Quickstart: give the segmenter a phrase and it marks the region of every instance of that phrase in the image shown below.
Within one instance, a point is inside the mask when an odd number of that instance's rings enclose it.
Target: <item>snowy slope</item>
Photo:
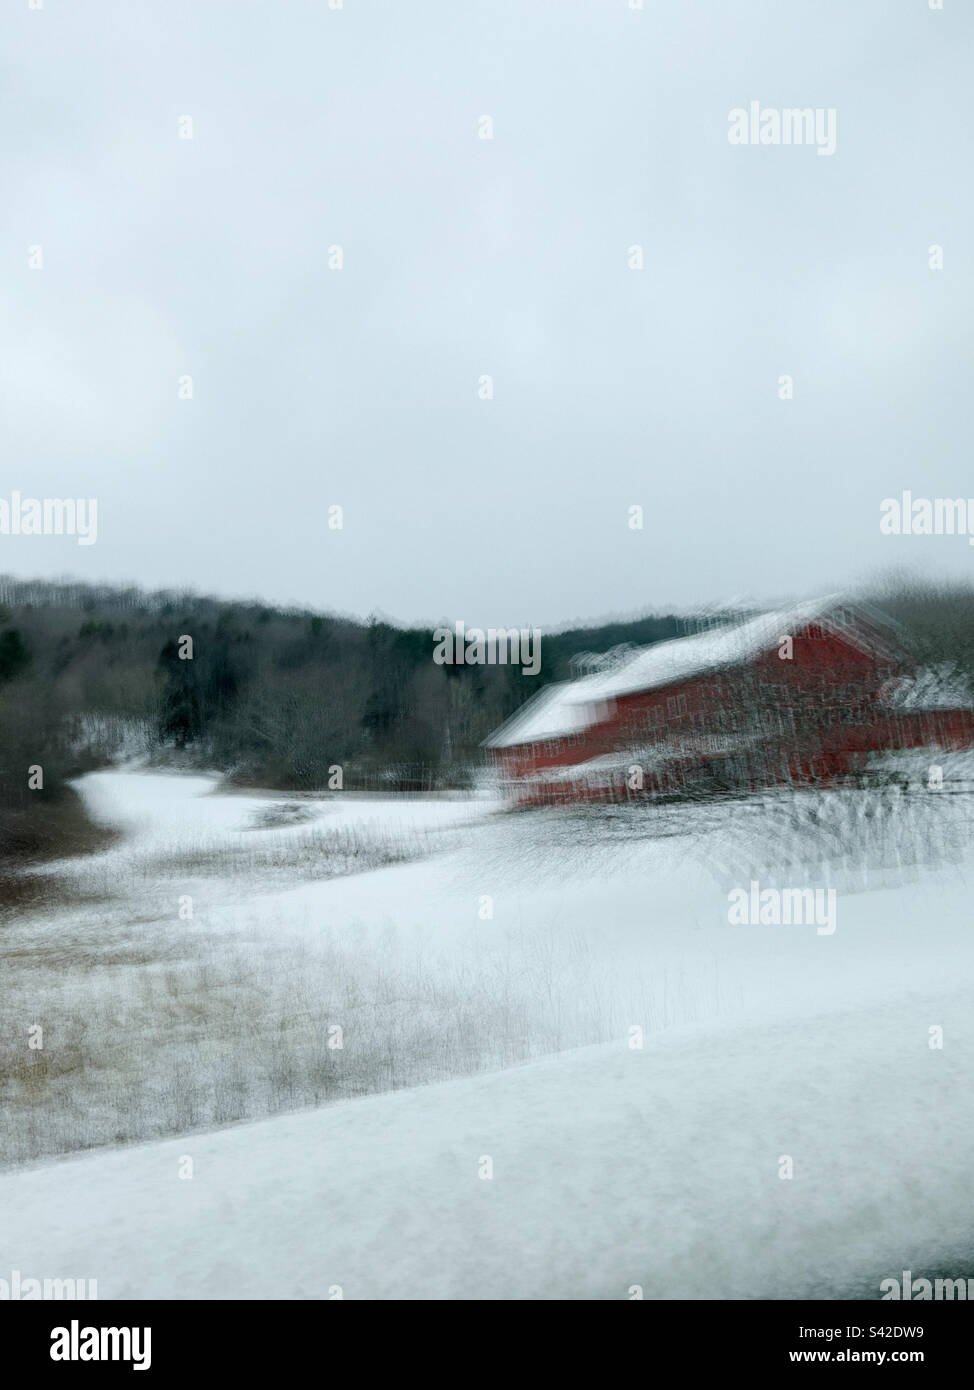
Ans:
[[[303,1007],[347,1023],[346,1060],[369,1041],[360,1010],[335,1013],[330,983],[337,963],[361,993],[374,973],[393,1003],[365,1021],[410,1045],[417,998],[455,998],[461,1034],[485,999],[511,998],[506,1025],[578,1042],[615,1039],[500,1072],[335,1103],[323,1109],[0,1172],[0,1276],[97,1278],[101,1297],[324,1297],[337,1284],[348,1298],[625,1298],[634,1284],[648,1297],[790,1296],[870,1290],[904,1268],[965,1271],[974,1252],[969,1176],[974,1155],[974,935],[969,928],[970,812],[966,795],[814,798],[667,812],[649,821],[623,814],[493,817],[489,803],[322,802],[320,816],[443,829],[447,848],[427,859],[282,889],[274,879],[256,893],[227,871],[198,882],[196,917],[183,924],[172,910],[175,890],[146,875],[141,858],[171,860],[187,838],[215,843],[295,837],[302,829],[252,830],[263,797],[216,795],[209,780],[107,773],[82,784],[93,805],[124,824],[127,837],[102,857],[120,897],[11,921],[4,927],[10,1029],[45,1018],[56,1050],[68,1007],[98,1036],[84,1043],[97,1061],[88,1082],[125,1075],[135,1097],[150,1080],[150,1048],[162,1045],[145,1017],[135,1032],[113,1021],[116,1000],[152,1001],[156,964],[97,952],[115,939],[205,950],[206,993],[177,1032],[161,1021],[181,1072],[205,1068],[223,966],[241,941],[253,949],[259,996],[277,1011],[255,1015],[257,1060],[272,1060],[288,1028],[304,1034]],[[836,934],[822,937],[814,927],[729,926],[727,892],[757,873],[764,882],[813,882],[792,855],[836,846],[828,871],[839,890]],[[42,1127],[41,1095],[4,1110],[11,1122]],[[92,1114],[102,1092],[85,1092],[70,1071],[64,1084]],[[643,1049],[628,1048],[629,1026],[645,1028]],[[927,1046],[932,1026],[944,1028],[943,1050]],[[778,1178],[781,1156],[794,1160],[794,1179]],[[494,903],[489,921],[477,912],[484,892]],[[181,1157],[193,1158],[193,1178],[179,1178]],[[477,1175],[484,1155],[493,1161],[493,1178]]]
[[[969,1198],[974,1128],[967,1083],[974,1052],[970,994],[932,1000],[914,996],[880,1009],[734,1033],[678,1030],[650,1040],[641,1052],[613,1046],[588,1049],[504,1073],[361,1100],[265,1122],[7,1174],[0,1181],[0,1265],[26,1274],[98,1278],[100,1297],[324,1298],[336,1284],[347,1298],[627,1298],[632,1284],[651,1297],[783,1297],[877,1287],[881,1277],[974,1247]],[[935,1021],[946,1029],[944,1050],[929,1050],[926,1029]],[[794,1159],[794,1179],[778,1178],[779,1157]],[[178,1178],[180,1159],[188,1154],[195,1165],[191,1180]],[[493,1159],[492,1179],[477,1176],[484,1155]]]

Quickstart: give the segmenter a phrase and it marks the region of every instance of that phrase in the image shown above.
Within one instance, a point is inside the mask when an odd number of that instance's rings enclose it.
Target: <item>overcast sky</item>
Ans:
[[[646,0],[642,12],[619,0],[352,0],[333,12],[324,0],[125,0],[121,3],[9,0],[3,15],[2,232],[4,464],[0,495],[97,497],[99,539],[0,536],[0,571],[176,585],[398,619],[540,624],[741,597],[769,600],[830,589],[900,564],[955,577],[974,573],[974,549],[961,537],[882,537],[879,502],[896,494],[971,496],[972,179],[971,65],[974,6],[957,0],[932,13],[926,0]],[[727,113],[755,99],[765,107],[836,108],[836,149],[731,146]],[[944,271],[928,268],[930,244],[944,246]],[[628,269],[627,249],[643,246],[644,270]],[[342,531],[327,528],[331,504],[345,509]],[[794,400],[778,399],[781,375],[794,377]],[[631,505],[645,507],[644,530],[629,529]],[[478,379],[490,374],[495,398],[478,398]],[[177,398],[182,375],[193,377],[193,400]],[[30,269],[27,248],[40,245],[44,269]],[[338,244],[345,264],[329,271],[328,247]],[[493,119],[493,140],[477,138],[483,115]],[[195,138],[178,138],[186,114]]]

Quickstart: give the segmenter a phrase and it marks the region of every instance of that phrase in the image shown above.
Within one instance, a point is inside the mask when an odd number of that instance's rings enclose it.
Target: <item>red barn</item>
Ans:
[[[620,655],[600,673],[547,686],[484,742],[501,784],[519,805],[582,799],[617,800],[683,791],[748,790],[777,783],[819,781],[863,771],[870,752],[938,743],[954,747],[974,741],[974,714],[956,694],[938,709],[933,700],[944,692],[904,681],[904,658],[893,625],[868,606],[833,599],[799,604],[752,619]]]

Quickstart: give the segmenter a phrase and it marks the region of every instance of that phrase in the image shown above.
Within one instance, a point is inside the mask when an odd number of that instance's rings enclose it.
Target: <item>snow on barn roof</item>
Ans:
[[[511,747],[579,732],[600,721],[607,703],[622,695],[668,686],[702,673],[739,665],[777,646],[784,635],[794,635],[813,622],[844,635],[852,644],[869,651],[888,651],[888,643],[876,638],[875,625],[890,625],[859,603],[852,604],[836,594],[815,600],[801,602],[734,624],[636,649],[600,673],[547,686],[483,742],[486,747]],[[865,623],[858,621],[863,614],[872,621]]]
[[[587,690],[602,678],[592,676],[573,681],[555,682],[545,687],[519,709],[492,734],[485,740],[483,746],[492,747],[506,747],[529,743],[582,731],[601,717],[601,705],[587,694]]]
[[[718,628],[644,648],[622,667],[603,678],[600,687],[592,693],[596,698],[609,699],[625,694],[667,686],[705,672],[741,664],[778,646],[783,636],[795,634],[813,622],[842,632],[858,645],[863,646],[862,634],[849,626],[851,613],[834,595],[830,598],[803,602],[759,615],[742,623]]]
[[[570,782],[591,780],[600,781],[614,774],[625,774],[631,762],[628,757],[620,753],[612,753],[591,758],[583,762],[566,766],[558,766],[539,769],[535,776],[536,781],[546,783]]]
[[[883,696],[890,707],[907,711],[928,710],[969,710],[974,707],[971,688],[966,678],[949,665],[930,668],[923,668],[914,675],[897,679],[884,688]]]

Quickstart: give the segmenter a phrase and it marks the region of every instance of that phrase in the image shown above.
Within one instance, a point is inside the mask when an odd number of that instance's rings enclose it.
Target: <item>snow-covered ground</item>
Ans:
[[[950,784],[941,792],[842,793],[668,810],[593,809],[505,815],[489,799],[291,798],[221,793],[213,779],[114,771],[81,783],[92,810],[124,832],[104,856],[58,868],[60,885],[95,886],[100,902],[68,901],[4,925],[3,1027],[24,1051],[7,1053],[3,1098],[9,1157],[36,1160],[0,1174],[0,1275],[97,1277],[100,1297],[326,1297],[335,1285],[349,1298],[627,1298],[635,1285],[648,1297],[794,1296],[868,1290],[904,1268],[972,1262],[974,1228],[965,1189],[974,1151],[974,937],[970,931],[971,799]],[[835,932],[808,925],[730,925],[727,894],[757,879],[764,886],[835,887]],[[26,1027],[46,1024],[45,1052],[26,1054]],[[55,1151],[117,1140],[126,1145],[53,1160]],[[298,1112],[230,1124],[274,1109]],[[161,1131],[179,1138],[131,1143]]]
[[[637,1284],[646,1298],[826,1296],[940,1261],[971,1252],[969,1178],[973,1139],[968,1079],[974,1038],[969,995],[955,994],[820,1019],[734,1031],[676,1029],[639,1051],[605,1045],[506,1072],[339,1104],[325,1109],[10,1174],[3,1179],[5,1259],[24,1274],[97,1278],[100,1297],[324,1298],[337,1284],[346,1298],[626,1298]],[[931,1018],[944,1024],[950,1041],[941,1053],[926,1048]],[[778,1178],[783,1154],[794,1160],[794,1178]]]
[[[101,879],[114,884],[120,875],[129,878],[184,871],[209,859],[208,873],[233,864],[234,869],[278,855],[287,864],[304,848],[320,850],[328,847],[321,842],[333,836],[406,854],[430,852],[435,836],[481,817],[494,806],[482,798],[373,797],[350,794],[310,797],[273,793],[225,791],[217,777],[129,770],[92,773],[78,783],[93,818],[124,832],[119,842],[100,854],[46,866],[43,872],[76,875],[89,884]],[[226,874],[225,890],[234,891],[235,875]],[[236,878],[237,887],[247,890],[253,886]]]

